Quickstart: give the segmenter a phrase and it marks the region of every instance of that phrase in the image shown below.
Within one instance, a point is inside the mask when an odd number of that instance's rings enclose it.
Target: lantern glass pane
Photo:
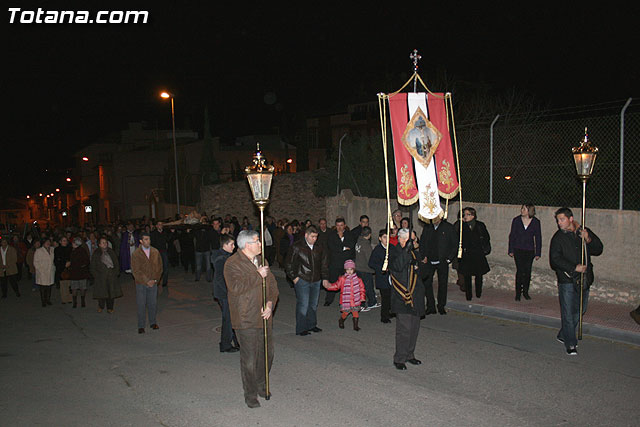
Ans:
[[[272,174],[266,173],[267,174],[257,173],[251,173],[247,175],[247,177],[252,193],[254,201],[264,201],[268,200],[272,178]]]
[[[573,155],[576,167],[577,174],[580,176],[590,176],[592,173],[596,155],[595,153],[577,153]]]

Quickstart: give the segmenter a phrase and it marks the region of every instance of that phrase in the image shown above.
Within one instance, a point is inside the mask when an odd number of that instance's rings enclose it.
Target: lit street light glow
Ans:
[[[66,180],[67,182],[71,182],[71,178],[67,177]]]
[[[82,158],[83,161],[88,162],[89,160],[89,158],[85,156],[85,157]]]
[[[162,92],[160,95],[162,98],[167,99],[171,97],[171,95],[167,92]]]

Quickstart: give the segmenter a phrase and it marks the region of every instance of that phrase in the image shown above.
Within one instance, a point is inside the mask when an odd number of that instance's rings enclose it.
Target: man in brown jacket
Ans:
[[[9,243],[7,238],[2,238],[0,241],[0,284],[2,292],[2,298],[7,298],[8,289],[7,282],[9,282],[17,297],[21,296],[18,285],[17,278],[18,271],[17,264],[17,253],[16,249],[8,244]]]
[[[141,234],[139,247],[133,253],[131,257],[131,267],[136,287],[136,295],[138,322],[138,333],[145,333],[146,317],[147,312],[151,329],[159,329],[156,319],[158,286],[157,285],[162,275],[163,269],[162,259],[158,250],[151,246],[150,234],[145,232]]]
[[[279,294],[275,277],[270,271],[268,266],[259,266],[259,257],[262,250],[259,235],[256,231],[244,230],[239,233],[237,240],[238,252],[228,258],[224,266],[224,277],[227,285],[229,306],[232,326],[236,333],[240,346],[241,371],[245,400],[246,404],[252,409],[260,406],[256,396],[266,397],[266,391],[263,319],[267,319],[268,359],[268,369],[270,370],[273,359],[272,312],[278,299]],[[262,308],[262,279],[266,279],[266,308]]]

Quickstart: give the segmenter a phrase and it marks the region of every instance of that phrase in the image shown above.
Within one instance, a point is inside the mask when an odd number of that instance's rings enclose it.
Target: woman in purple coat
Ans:
[[[508,255],[514,258],[516,265],[516,292],[515,301],[521,301],[521,293],[525,299],[530,300],[529,291],[533,259],[538,260],[541,255],[541,248],[542,242],[540,221],[535,216],[535,206],[531,204],[524,204],[521,208],[521,215],[517,216],[513,219],[509,239]]]

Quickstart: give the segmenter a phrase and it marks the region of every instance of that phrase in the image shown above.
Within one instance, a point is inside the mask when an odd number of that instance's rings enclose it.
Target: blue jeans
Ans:
[[[221,351],[225,351],[231,348],[234,343],[236,347],[239,346],[237,338],[235,333],[232,328],[230,316],[229,306],[227,298],[219,298],[218,300],[222,313],[221,339],[219,345]]]
[[[580,295],[578,287],[572,283],[558,283],[558,292],[561,311],[561,327],[557,337],[563,340],[566,348],[575,347],[577,344],[576,329],[578,325],[580,313],[579,311],[580,301]],[[586,311],[588,303],[589,289],[583,290],[583,316]]]
[[[157,285],[150,287],[146,285],[136,284],[136,300],[137,306],[138,328],[145,328],[146,316],[147,312],[150,325],[156,324],[157,300],[157,296],[158,290]]]
[[[370,307],[378,303],[377,302],[374,286],[373,278],[373,274],[368,272],[356,271],[357,275],[361,278],[365,286],[366,298],[367,305]]]
[[[317,311],[321,281],[313,282],[309,282],[299,279],[294,286],[296,295],[296,334],[299,334],[305,331],[307,331],[317,326]]]
[[[211,283],[212,279],[212,273],[210,259],[210,251],[206,251],[204,252],[195,252],[196,265],[195,278],[196,282],[200,279],[200,275],[203,267],[206,267],[206,280]]]

